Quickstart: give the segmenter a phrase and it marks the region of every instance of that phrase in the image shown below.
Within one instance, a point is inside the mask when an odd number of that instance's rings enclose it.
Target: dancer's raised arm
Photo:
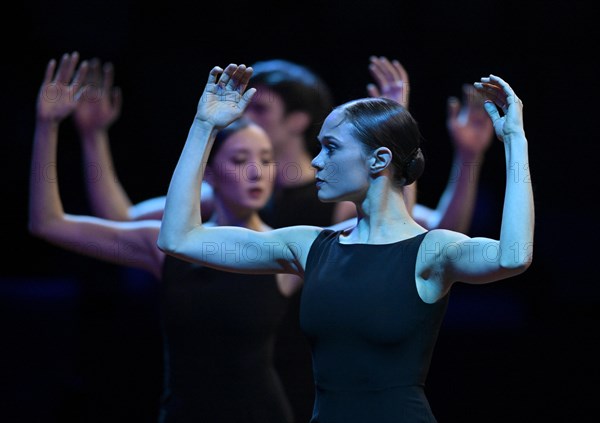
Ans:
[[[511,277],[521,273],[528,268],[532,260],[534,227],[534,210],[533,195],[529,170],[527,141],[524,131],[522,113],[523,104],[508,83],[496,76],[491,75],[474,84],[477,90],[485,97],[484,107],[492,121],[496,135],[504,143],[506,160],[506,185],[500,235],[499,240],[477,237],[471,238],[457,232],[440,230],[427,239],[423,248],[424,253],[431,253],[431,260],[425,260],[436,269],[424,266],[422,274],[444,275],[440,278],[448,284],[458,281],[469,283],[486,283]]]
[[[168,254],[223,270],[244,273],[289,273],[302,274],[310,244],[322,229],[304,226],[278,229],[273,231],[260,232],[238,227],[206,227],[202,224],[200,203],[201,185],[207,160],[217,131],[240,117],[257,89],[247,87],[253,69],[242,65],[230,64],[224,70],[217,66],[212,69],[202,95],[186,142],[170,183],[157,246]]]

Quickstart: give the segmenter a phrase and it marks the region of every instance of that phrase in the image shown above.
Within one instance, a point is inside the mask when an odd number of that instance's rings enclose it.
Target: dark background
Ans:
[[[259,2],[167,3],[154,6],[142,1],[30,2],[4,14],[2,73],[2,211],[2,273],[0,279],[0,422],[155,422],[160,382],[161,361],[158,321],[157,283],[145,273],[102,263],[65,251],[31,237],[27,231],[28,183],[36,97],[48,59],[76,50],[85,58],[97,57],[115,64],[117,85],[124,89],[123,115],[110,131],[116,169],[133,202],[165,194],[210,67],[279,57],[303,63],[321,75],[333,89],[337,103],[366,95],[368,57],[373,54],[399,59],[407,68],[411,84],[411,109],[425,136],[426,171],[420,182],[419,202],[434,207],[450,172],[452,149],[445,130],[446,97],[460,94],[461,84],[494,73],[508,81],[523,100],[536,210],[534,265],[523,275],[488,286],[456,285],[432,364],[426,391],[439,422],[595,422],[597,398],[600,287],[595,266],[598,226],[594,201],[598,191],[597,79],[595,22],[590,2],[491,1],[429,2],[354,1],[318,2],[311,0],[273,6]],[[486,155],[471,235],[498,236],[505,177],[503,147],[496,141]],[[66,212],[88,214],[78,141],[69,121],[61,126],[59,175]],[[304,387],[295,385],[290,389],[301,393]]]

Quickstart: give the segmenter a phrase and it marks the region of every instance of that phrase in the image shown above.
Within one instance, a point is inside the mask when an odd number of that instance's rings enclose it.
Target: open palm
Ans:
[[[212,123],[218,128],[224,127],[242,115],[250,100],[257,90],[253,88],[246,90],[249,81],[253,71],[251,67],[247,67],[244,65],[229,64],[224,70],[217,66],[212,69],[203,93],[199,102],[196,117],[198,119]]]
[[[57,62],[53,59],[48,63],[44,79],[39,91],[37,101],[37,117],[42,120],[49,121],[60,121],[73,112],[84,89],[82,82],[86,76],[88,64],[84,62],[77,69],[77,65],[79,58],[79,54],[76,52],[63,55],[57,70]]]

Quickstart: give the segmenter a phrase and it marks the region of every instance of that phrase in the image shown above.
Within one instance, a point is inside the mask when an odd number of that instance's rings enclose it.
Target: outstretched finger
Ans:
[[[101,81],[100,64],[100,60],[97,58],[92,58],[89,62],[89,66],[88,77],[86,83],[92,86],[93,88],[100,89]]]
[[[522,104],[521,100],[518,97],[510,85],[500,77],[490,74],[489,80],[497,83],[502,89],[506,95],[506,100],[507,108],[510,104],[517,103]]]
[[[393,60],[392,64],[399,78],[404,84],[408,84],[408,73],[398,60]]]
[[[246,109],[252,98],[257,91],[256,88],[249,88],[243,95],[239,102],[239,107],[242,111]]]
[[[242,75],[238,86],[239,92],[244,92],[246,89],[253,73],[253,68],[251,67],[247,67],[244,71],[243,75]]]
[[[487,96],[495,98],[506,97],[506,94],[502,88],[497,84],[489,80],[489,78],[481,78],[481,83],[474,84],[475,88],[480,88],[480,92],[485,93]]]
[[[49,84],[53,81],[52,80],[56,67],[56,61],[55,59],[51,59],[48,63],[46,69],[43,81],[44,86]]]
[[[501,87],[502,87],[503,91],[508,95],[506,96],[515,95],[514,91],[507,82],[503,80],[503,79],[497,76],[490,74],[489,79],[489,80],[494,82]]]
[[[221,75],[217,84],[219,86],[222,88],[226,87],[230,80],[233,74],[234,74],[238,67],[236,64],[230,63],[225,69]]]
[[[87,87],[84,83],[86,76],[87,78],[87,73],[89,69],[88,63],[87,61],[83,61],[78,68],[72,83],[73,89],[75,90],[74,97],[77,102],[85,92]]]
[[[83,61],[78,68],[74,77],[73,82],[72,84],[78,89],[79,89],[84,86],[84,82],[87,76],[87,74],[89,70],[89,65],[87,61]]]
[[[241,82],[241,81],[246,70],[246,66],[244,64],[240,64],[234,71],[232,74],[230,79],[226,85],[228,89],[233,90],[239,89]]]
[[[395,69],[389,61],[386,56],[381,56],[378,63],[381,71],[387,81],[391,83],[392,82],[398,79],[399,75],[396,75],[395,70]]]
[[[66,80],[62,81],[68,84],[69,84],[77,68],[78,63],[79,59],[79,55],[78,52],[73,52],[70,58],[67,63],[66,70]]]
[[[369,65],[369,69],[370,73],[375,80],[377,84],[381,88],[383,89],[387,84],[387,82],[384,74],[378,62],[378,58],[372,57],[371,60],[371,64]]]
[[[68,83],[68,79],[66,75],[68,71],[67,69],[69,66],[70,59],[70,55],[68,53],[64,53],[66,54],[63,54],[58,65],[58,66],[55,77],[55,82],[59,82]]]
[[[403,71],[398,68],[398,65],[401,69],[400,63],[396,60],[392,62],[387,59],[386,57],[382,57],[381,60],[386,73],[387,78],[390,80],[390,83],[398,85],[400,83],[404,83],[406,82],[403,76]]]
[[[210,84],[216,84],[218,76],[222,73],[223,73],[223,69],[219,66],[215,66],[210,71],[207,83]]]

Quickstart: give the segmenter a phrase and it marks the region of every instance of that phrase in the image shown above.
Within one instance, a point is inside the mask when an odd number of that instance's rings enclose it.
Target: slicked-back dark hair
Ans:
[[[417,123],[407,109],[395,101],[384,98],[366,98],[350,101],[335,108],[344,112],[345,120],[354,127],[354,134],[365,146],[368,152],[380,147],[387,147],[392,153],[392,168],[394,172],[394,182],[396,186],[402,186],[410,184],[419,178],[424,169],[424,157],[420,148],[422,137]]]

